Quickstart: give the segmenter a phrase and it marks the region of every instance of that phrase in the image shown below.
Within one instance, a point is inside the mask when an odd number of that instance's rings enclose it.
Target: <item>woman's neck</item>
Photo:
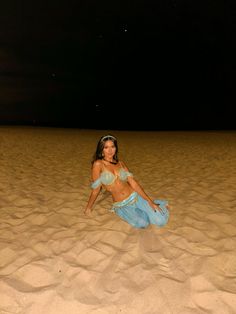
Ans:
[[[117,160],[116,162],[113,158],[110,160],[106,160],[108,159],[103,158],[103,160],[111,164],[116,165],[117,164]]]

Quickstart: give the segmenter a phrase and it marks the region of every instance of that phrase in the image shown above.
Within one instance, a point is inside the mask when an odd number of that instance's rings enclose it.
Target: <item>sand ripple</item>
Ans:
[[[89,187],[90,161],[96,143],[103,131],[16,127],[1,127],[0,132],[1,149],[0,160],[0,212],[0,313],[35,314],[72,314],[85,313],[108,314],[112,313],[141,314],[233,314],[236,310],[236,167],[236,132],[155,132],[113,131],[119,139],[121,155],[144,188],[152,197],[168,199],[171,207],[171,214],[169,224],[161,229],[151,226],[144,230],[134,229],[107,210],[111,207],[111,198],[106,192],[100,195],[92,217],[84,217],[83,210],[90,191]]]

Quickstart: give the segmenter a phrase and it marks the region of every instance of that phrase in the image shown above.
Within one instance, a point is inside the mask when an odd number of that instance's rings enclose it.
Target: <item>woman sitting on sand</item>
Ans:
[[[118,159],[118,148],[117,139],[111,135],[106,135],[101,137],[97,145],[97,148],[92,161],[92,182],[91,186],[92,190],[86,207],[84,213],[89,215],[102,187],[111,193],[113,201],[112,211],[113,211],[124,220],[134,227],[139,228],[145,228],[150,224],[154,224],[158,226],[163,226],[168,222],[169,216],[167,201],[163,200],[153,200],[148,196],[129,170],[128,169],[124,162]]]

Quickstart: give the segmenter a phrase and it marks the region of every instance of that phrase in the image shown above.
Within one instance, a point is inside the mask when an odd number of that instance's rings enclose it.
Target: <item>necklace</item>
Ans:
[[[116,165],[117,163],[117,161],[113,162],[114,161],[109,161],[103,158],[103,160],[111,164]]]

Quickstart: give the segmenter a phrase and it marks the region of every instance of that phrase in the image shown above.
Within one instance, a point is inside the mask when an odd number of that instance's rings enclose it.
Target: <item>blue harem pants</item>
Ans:
[[[169,216],[169,212],[166,206],[168,202],[165,200],[154,200],[154,203],[158,204],[161,210],[157,209],[156,212],[152,209],[148,202],[140,196],[137,192],[133,192],[128,198],[120,202],[113,203],[112,211],[113,211],[120,217],[134,227],[139,228],[146,228],[150,224],[154,224],[160,227],[164,226],[168,222]]]

